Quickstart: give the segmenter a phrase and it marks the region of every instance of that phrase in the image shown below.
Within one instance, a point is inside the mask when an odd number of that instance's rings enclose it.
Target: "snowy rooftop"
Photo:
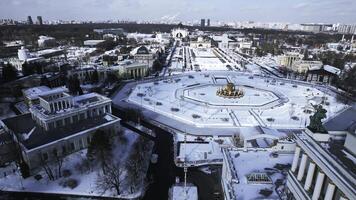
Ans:
[[[170,193],[171,191],[171,200],[198,200],[198,192],[197,187],[194,186],[190,184],[188,185],[184,188],[184,187],[183,183],[182,185],[175,185],[172,187]]]
[[[219,144],[215,142],[211,141],[212,142],[201,143],[203,142],[197,143],[191,143],[193,142],[187,143],[178,143],[179,145],[179,152],[178,161],[180,162],[184,162],[184,159],[188,165],[192,164],[193,165],[198,165],[202,163],[207,163],[211,162],[214,163],[219,162],[217,163],[222,162],[222,155]]]
[[[314,66],[309,69],[311,71],[316,70],[320,70],[322,69],[328,72],[336,75],[340,75],[341,71],[341,70],[335,67],[328,65],[325,65],[321,66]]]
[[[283,168],[288,169],[293,159],[293,154],[280,154],[276,157],[272,156],[272,153],[268,151],[248,151],[250,152],[237,151],[231,150],[233,151],[225,151],[226,155],[226,158],[231,160],[230,164],[231,163],[234,169],[231,173],[235,173],[238,183],[232,182],[230,186],[232,189],[236,199],[279,199],[278,195],[275,190],[277,188],[276,184],[278,179],[284,181],[286,177],[283,174],[281,169]],[[248,181],[247,177],[254,174],[264,174],[268,176],[272,183],[260,182],[252,183]],[[271,194],[267,196],[260,194],[261,190],[265,189],[271,191]]]
[[[45,92],[51,91],[51,89],[49,87],[45,86],[38,86],[40,87],[35,87],[24,90],[24,95],[31,100],[38,98],[38,96],[39,96]]]
[[[46,131],[41,127],[32,119],[31,114],[26,114],[2,120],[4,121],[2,122],[20,138],[23,138],[22,144],[29,150],[60,140],[91,129],[95,129],[118,120],[120,119],[115,116],[107,113],[103,116],[99,116],[80,121],[74,124],[68,125],[65,127],[55,129],[48,131]],[[22,126],[18,126],[19,123]]]

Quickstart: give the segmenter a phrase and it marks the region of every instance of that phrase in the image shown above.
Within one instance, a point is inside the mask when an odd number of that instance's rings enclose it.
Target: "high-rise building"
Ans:
[[[33,23],[32,17],[30,16],[28,16],[27,19],[27,23],[30,25],[34,24]]]
[[[356,25],[347,25],[341,24],[343,25],[339,25],[337,29],[337,30],[339,33],[350,34],[356,34]]]
[[[37,24],[39,25],[43,25],[43,23],[42,16],[37,16]]]
[[[210,19],[207,19],[207,26],[210,27]]]
[[[205,19],[201,19],[201,27],[205,27]]]

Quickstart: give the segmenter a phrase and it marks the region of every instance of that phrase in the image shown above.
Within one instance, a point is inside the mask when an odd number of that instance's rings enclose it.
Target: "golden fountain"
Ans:
[[[244,93],[242,89],[236,89],[234,84],[232,83],[226,83],[228,84],[224,87],[217,90],[216,95],[221,97],[228,98],[240,98],[244,96]]]

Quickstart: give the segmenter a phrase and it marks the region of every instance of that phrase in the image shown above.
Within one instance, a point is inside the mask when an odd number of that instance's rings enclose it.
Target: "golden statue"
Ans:
[[[244,94],[243,90],[239,89],[236,89],[234,84],[233,83],[229,83],[223,88],[219,88],[216,93],[217,96],[228,98],[240,98],[245,95]]]

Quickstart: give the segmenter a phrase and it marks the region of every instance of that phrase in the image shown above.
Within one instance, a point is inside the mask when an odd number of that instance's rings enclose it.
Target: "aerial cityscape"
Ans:
[[[141,200],[356,200],[356,0],[240,1],[205,1],[121,0],[61,0],[2,0],[0,4],[0,200],[64,200],[104,200],[108,199]]]

